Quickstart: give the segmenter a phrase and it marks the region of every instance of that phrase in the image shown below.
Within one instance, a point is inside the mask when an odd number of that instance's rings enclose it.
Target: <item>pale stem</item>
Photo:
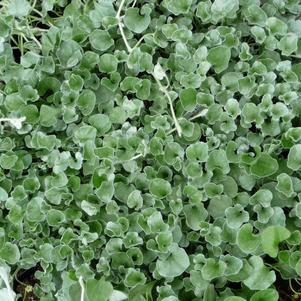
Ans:
[[[128,52],[131,53],[133,49],[131,47],[128,42],[123,29],[123,24],[120,19],[119,17],[118,20],[118,24],[121,35],[126,47]]]
[[[189,118],[189,121],[191,121],[200,117],[203,117],[207,114],[208,110],[209,109],[205,109],[195,115]],[[176,132],[176,128],[171,129],[168,133],[168,135],[174,132],[175,130]]]
[[[83,278],[84,277],[80,276],[78,281],[79,281],[80,286],[81,288],[81,292],[80,301],[84,301],[85,291],[85,287],[83,282]]]
[[[116,17],[118,21],[118,26],[122,37],[128,52],[131,53],[132,51],[132,49],[129,44],[125,35],[123,28],[123,24],[121,20],[121,16],[120,15],[123,7],[125,3],[125,0],[122,0],[119,7],[117,12]]]
[[[138,41],[132,49],[133,50],[137,47],[139,46],[146,36],[149,36],[154,34],[152,33],[148,33],[146,34],[139,39]]]
[[[201,111],[197,114],[189,118],[190,122],[191,121],[197,118],[202,117],[206,115],[208,111],[208,109],[205,109]]]
[[[127,161],[129,161],[135,160],[143,156],[142,154],[138,154],[136,155]]]
[[[168,100],[172,117],[174,121],[175,127],[178,133],[179,137],[183,136],[182,135],[182,130],[180,125],[175,114],[173,107],[172,101],[170,96],[167,90],[166,89],[155,76],[153,73],[153,76],[155,79],[160,88],[160,90],[164,93]]]
[[[125,0],[122,0],[119,6],[116,16],[117,19],[119,19],[121,14],[122,9],[125,3]]]
[[[142,40],[144,37],[141,38],[137,43],[134,48],[131,48],[131,47],[128,42],[123,30],[123,25],[121,17],[121,12],[123,7],[125,3],[125,0],[121,0],[121,2],[118,9],[116,14],[116,18],[118,21],[118,26],[122,37],[128,52],[131,53],[135,47],[140,44]],[[174,120],[175,127],[178,133],[178,134],[180,138],[182,134],[182,130],[180,125],[176,117],[173,107],[172,101],[166,87],[163,86],[160,82],[155,76],[153,73],[152,75],[158,84],[160,88],[160,90],[164,93],[168,100],[173,120]],[[168,87],[167,85],[168,88],[170,84],[168,79],[166,75],[165,77],[167,79]],[[136,1],[134,1],[135,5]]]

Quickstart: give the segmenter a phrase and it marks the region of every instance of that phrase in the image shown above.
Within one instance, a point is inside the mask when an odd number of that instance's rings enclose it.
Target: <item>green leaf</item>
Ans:
[[[209,155],[208,162],[207,160],[208,169],[212,171],[214,170],[218,170],[222,172],[223,174],[227,174],[230,170],[229,165],[229,163],[227,159],[225,151],[221,149],[217,150],[213,150]]]
[[[136,287],[136,286],[145,284],[146,280],[146,278],[144,274],[143,273],[132,268],[130,268],[127,272],[126,276],[125,277],[125,285],[128,287]]]
[[[260,236],[256,234],[253,234],[253,228],[251,224],[244,224],[240,229],[237,236],[237,243],[239,248],[244,252],[248,254],[253,253],[256,251],[260,244]]]
[[[94,141],[96,137],[97,132],[95,128],[91,126],[85,125],[78,128],[74,131],[74,142],[79,144],[82,145],[86,142],[89,141]]]
[[[251,24],[255,24],[260,26],[264,26],[266,22],[267,18],[267,16],[264,10],[260,7],[254,4],[255,5],[249,5],[245,10],[245,14],[247,21]]]
[[[173,250],[171,252],[168,257],[162,260],[157,260],[156,265],[156,269],[158,272],[160,276],[167,278],[171,278],[179,276],[185,272],[185,271],[189,266],[190,265],[189,258],[184,249],[177,246],[174,246]]]
[[[273,35],[277,35],[281,36],[286,35],[288,27],[283,21],[275,17],[269,17],[266,22],[266,24],[268,28]]]
[[[277,256],[279,247],[278,246],[281,242],[289,238],[290,236],[290,231],[285,228],[281,226],[271,226],[267,228],[260,234],[261,240],[261,244],[264,252],[268,254],[270,256],[275,258]]]
[[[276,280],[276,276],[274,271],[269,271],[269,269],[265,266],[261,257],[257,256],[253,256],[249,259],[250,265],[251,263],[252,270],[249,275],[243,282],[249,289],[254,290],[264,290],[271,286],[275,281]]]
[[[293,52],[297,51],[298,45],[297,46],[298,40],[298,36],[294,33],[289,33],[282,37],[281,39],[278,43],[278,47],[280,51],[281,50],[282,55],[287,56],[291,55]]]
[[[180,97],[181,103],[183,107],[186,111],[192,112],[194,109],[196,105],[196,94],[197,96],[196,90],[191,88],[187,88],[187,89],[181,91],[180,93]]]
[[[58,210],[54,209],[50,209],[47,213],[47,221],[50,226],[58,226],[65,221],[65,217],[64,213]]]
[[[100,135],[103,135],[109,131],[112,125],[108,115],[102,114],[97,114],[93,115],[90,115],[88,119],[89,123],[95,128],[96,128]]]
[[[137,8],[131,7],[133,8],[128,8],[125,13],[124,19],[124,23],[128,29],[136,33],[141,33],[145,31],[148,27],[150,23],[151,19],[150,17],[150,13],[147,9],[147,11],[143,13]]]
[[[79,96],[79,97],[77,100],[77,104],[79,108],[79,109],[84,116],[88,116],[89,115],[93,112],[96,102],[96,97],[94,92],[90,90],[84,90]]]
[[[295,144],[297,145],[293,145],[289,151],[287,165],[289,168],[295,171],[300,169],[301,167],[301,144]]]
[[[105,51],[107,50],[114,45],[114,41],[111,37],[107,31],[103,30],[95,29],[89,36],[89,40],[93,48],[100,51]]]
[[[15,164],[18,160],[18,156],[17,156],[13,154],[1,154],[0,157],[0,166],[4,169],[11,169]]]
[[[279,296],[278,292],[274,289],[268,289],[261,291],[257,292],[251,297],[250,301],[277,301],[279,297]]]
[[[212,5],[211,7],[211,11],[215,19],[218,20],[230,16],[228,17],[233,17],[239,8],[239,1],[237,0],[232,1],[230,0],[215,0]]]
[[[189,11],[192,4],[192,0],[166,0],[166,6],[169,11],[176,15],[185,14],[187,14]]]
[[[113,55],[108,53],[106,53],[101,56],[100,55],[99,66],[99,70],[102,72],[107,73],[111,73],[116,71],[117,70],[118,62],[117,58]]]
[[[158,179],[154,179],[150,182],[149,189],[149,190],[151,193],[152,194],[160,199],[164,198],[167,196],[171,193],[171,187],[170,183],[163,179],[156,178]]]
[[[17,17],[23,17],[27,15],[28,15],[29,12],[31,7],[28,1],[26,0],[13,0],[8,3],[7,11],[9,15]]]
[[[285,173],[283,173],[277,176],[277,182],[276,189],[283,194],[288,197],[292,197],[294,195],[294,191],[293,184],[291,177],[287,174]]]
[[[229,48],[225,46],[218,46],[213,48],[212,48],[209,50],[207,59],[210,64],[214,67],[215,72],[220,73],[228,68],[229,62],[231,57],[231,53],[230,48]]]
[[[211,258],[210,258],[206,260],[206,262],[201,271],[202,273],[203,278],[210,281],[216,278],[221,277],[224,275],[227,266],[225,262],[221,261],[216,261],[215,259]]]
[[[208,213],[203,204],[202,203],[198,205],[185,205],[183,209],[186,219],[186,222],[188,226],[189,227],[195,231],[201,230],[202,227],[201,226],[203,221],[205,221],[208,215]]]
[[[115,191],[113,183],[110,181],[103,181],[100,186],[95,192],[97,196],[98,196],[100,200],[106,203],[108,203],[112,198],[114,194],[114,190]]]
[[[1,247],[0,252],[0,258],[13,265],[17,263],[20,259],[20,252],[17,246],[16,245],[9,242],[7,242]]]
[[[187,149],[186,150],[186,155],[189,160],[196,160],[202,162],[206,162],[208,158],[208,146],[206,143],[202,142],[196,142],[196,143],[189,145]]]
[[[238,229],[243,223],[248,222],[249,218],[249,216],[248,212],[244,210],[242,206],[240,204],[236,204],[234,207],[230,207],[226,209],[225,214],[226,212],[226,216],[227,224],[228,224],[230,228]]]
[[[104,1],[94,3],[94,9],[89,11],[89,16],[93,23],[96,28],[100,27],[102,22],[103,22],[106,17],[114,17],[116,14],[113,4],[111,0],[102,0]]]
[[[6,201],[8,197],[8,192],[7,194],[6,190],[1,187],[0,188],[0,202],[4,202]]]
[[[94,279],[88,279],[86,283],[83,285],[85,285],[84,296],[84,301],[109,301],[114,291],[112,286],[110,282],[108,282],[103,279],[98,280]],[[70,284],[69,291],[70,297],[74,300],[79,300],[81,299],[82,289],[78,283],[75,284],[71,285]]]
[[[54,108],[50,106],[46,105],[43,104],[40,109],[40,124],[45,127],[51,127],[56,125],[57,121],[57,110]]]
[[[250,169],[252,174],[256,176],[261,178],[270,176],[277,172],[277,171],[279,167],[277,160],[273,158],[268,154],[267,153],[263,153],[258,156],[258,157],[256,161],[252,164]]]
[[[79,44],[72,40],[67,40],[62,42],[56,53],[58,58],[60,62],[64,68],[70,68],[76,66],[79,62],[82,57],[82,50]]]

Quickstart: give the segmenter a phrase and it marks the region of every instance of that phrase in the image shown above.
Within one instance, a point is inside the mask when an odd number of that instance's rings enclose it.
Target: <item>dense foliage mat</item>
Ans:
[[[22,296],[13,290],[19,275],[32,271],[35,285],[33,291],[40,301],[144,301],[148,300],[171,301],[277,301],[280,293],[277,283],[286,282],[296,286],[301,275],[301,101],[301,4],[299,0],[151,0],[147,1],[103,0],[5,0],[0,2],[0,168],[0,276],[1,280],[0,299],[10,301]],[[23,294],[30,293],[31,287],[24,282]]]

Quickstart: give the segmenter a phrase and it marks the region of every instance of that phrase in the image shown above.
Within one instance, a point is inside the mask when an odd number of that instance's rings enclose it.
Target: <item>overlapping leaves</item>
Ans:
[[[301,274],[300,244],[301,192],[300,171],[301,167],[300,94],[301,67],[300,26],[300,5],[295,1],[236,1],[225,0],[203,1],[182,0],[146,1],[15,0],[2,2],[0,12],[0,109],[1,113],[0,162],[0,190],[1,222],[0,257],[3,261],[1,294],[7,294],[6,299],[15,297],[9,286],[9,265],[13,273],[22,270],[34,271],[37,284],[33,291],[42,301],[57,300],[134,300],[277,301],[276,276],[292,280]]]

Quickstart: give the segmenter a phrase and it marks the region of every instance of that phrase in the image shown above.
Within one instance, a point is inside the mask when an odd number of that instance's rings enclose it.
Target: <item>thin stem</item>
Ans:
[[[121,0],[121,2],[117,11],[116,16],[116,17],[118,21],[118,26],[125,45],[127,49],[127,50],[130,54],[136,46],[137,47],[141,42],[144,38],[144,37],[141,38],[134,47],[132,49],[128,42],[124,32],[123,29],[123,25],[121,16],[121,12],[123,7],[125,3],[125,0]],[[182,134],[182,130],[180,125],[176,117],[173,107],[172,101],[166,87],[162,86],[162,85],[158,79],[152,74],[159,86],[161,91],[164,93],[168,100],[173,120],[174,120],[175,127],[177,131],[180,138]],[[168,88],[170,84],[168,78],[166,77],[168,85]],[[134,4],[136,4],[136,0],[134,2]]]
[[[189,121],[191,121],[200,117],[202,117],[206,115],[208,111],[208,109],[205,109],[195,115],[189,118]]]
[[[23,39],[22,35],[19,35],[18,38],[19,46],[21,54],[22,57],[24,54]]]
[[[116,16],[117,19],[119,19],[121,14],[122,9],[125,3],[125,0],[122,0],[119,6]]]
[[[133,4],[132,5],[133,8],[136,4],[137,2],[137,0],[134,0]]]
[[[17,47],[18,45],[18,43],[12,35],[10,38],[14,43]]]
[[[118,25],[121,35],[126,47],[128,52],[131,53],[133,49],[131,47],[128,42],[123,29],[123,24],[121,18],[121,12],[123,7],[125,3],[125,0],[122,0],[120,4],[116,15],[116,19],[118,20]]]
[[[37,27],[35,28],[33,28],[32,31],[35,32],[45,32],[49,31],[49,29],[45,29]]]
[[[14,274],[14,277],[17,282],[23,286],[27,287],[26,286],[28,285],[23,282],[19,280],[17,275],[20,270],[21,269],[17,269]]]
[[[179,136],[181,137],[182,135],[182,130],[180,125],[175,114],[173,107],[172,101],[170,96],[166,88],[167,87],[162,86],[162,85],[158,79],[156,78],[154,74],[153,75],[153,76],[155,79],[160,88],[160,90],[164,93],[168,100],[172,117],[174,121],[175,127],[177,131]]]
[[[292,283],[290,278],[289,281],[289,286],[293,293],[299,296],[300,294],[301,296],[301,292],[298,292],[293,288]]]
[[[32,6],[32,8],[35,8],[37,1],[38,0],[34,0]]]
[[[188,120],[191,121],[200,117],[201,117],[205,116],[208,111],[208,109],[205,109],[195,115],[189,118]],[[176,132],[176,128],[171,129],[168,133],[168,135],[172,134],[175,130]]]
[[[143,156],[142,154],[138,154],[136,155],[130,159],[126,161],[132,161],[137,159]]]
[[[26,301],[27,293],[26,289],[25,291],[24,289],[24,295],[22,301]]]
[[[154,33],[149,33],[147,34],[146,34],[139,39],[138,41],[132,49],[133,50],[139,46],[146,36],[154,35],[152,34]]]
[[[125,35],[123,28],[123,24],[118,17],[118,24],[120,32],[126,47],[128,52],[131,53],[133,50],[129,44]]]
[[[37,45],[42,51],[42,46],[41,44],[36,38],[31,30],[30,30],[29,26],[28,22],[26,25],[31,38]]]
[[[41,18],[44,18],[43,14],[39,11],[37,9],[33,8],[32,11],[39,15]]]
[[[84,277],[80,276],[78,282],[79,280],[79,282],[81,289],[81,294],[80,301],[84,301],[85,291],[85,287],[83,282],[83,278]]]
[[[42,45],[41,44],[32,33],[31,39],[32,38],[40,49],[42,49]]]

